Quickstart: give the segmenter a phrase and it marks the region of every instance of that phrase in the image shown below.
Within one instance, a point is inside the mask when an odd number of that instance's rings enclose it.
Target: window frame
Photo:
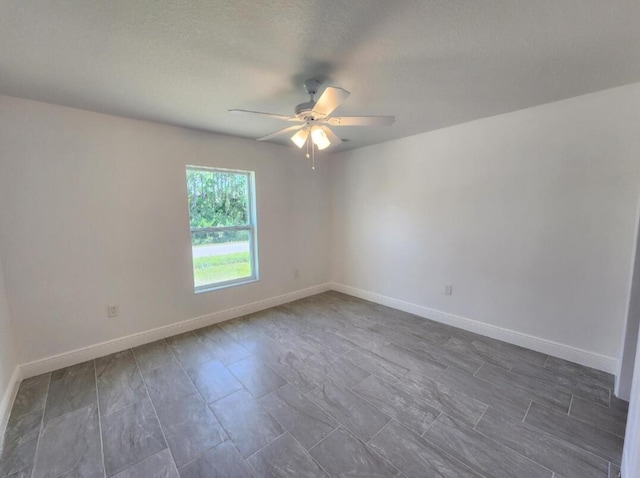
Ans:
[[[256,205],[255,203],[255,172],[253,171],[230,169],[226,168],[186,165],[185,172],[185,185],[187,189],[187,204],[189,223],[189,236],[191,248],[191,265],[193,280],[194,293],[198,294],[259,281],[258,260],[257,231]],[[189,202],[188,189],[187,174],[189,170],[200,171],[211,173],[241,174],[247,176],[247,192],[248,224],[240,226],[225,226],[202,228],[191,228],[190,224],[191,220],[191,211]],[[249,248],[251,272],[250,276],[197,286],[194,267],[193,246],[193,241],[192,236],[194,232],[228,232],[231,231],[248,231],[249,239]]]

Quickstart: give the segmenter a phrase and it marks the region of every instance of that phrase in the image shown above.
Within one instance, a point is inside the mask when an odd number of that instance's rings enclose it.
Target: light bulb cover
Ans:
[[[291,141],[295,144],[300,148],[302,148],[305,144],[309,135],[309,132],[307,128],[304,128],[295,133],[291,138]]]
[[[311,136],[314,143],[318,148],[318,150],[323,150],[327,148],[331,143],[326,133],[323,128],[319,126],[314,126],[311,132]]]

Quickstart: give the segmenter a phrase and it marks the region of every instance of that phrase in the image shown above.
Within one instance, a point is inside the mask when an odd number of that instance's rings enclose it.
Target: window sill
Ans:
[[[200,286],[195,288],[194,291],[195,294],[199,294],[218,290],[232,287],[244,285],[255,282],[259,280],[257,277],[250,277],[223,282],[213,284]]]

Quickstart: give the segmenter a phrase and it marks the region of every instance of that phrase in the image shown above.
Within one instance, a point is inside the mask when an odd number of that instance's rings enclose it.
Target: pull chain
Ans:
[[[307,152],[306,153],[306,157],[307,159],[311,158],[312,166],[312,170],[315,170],[315,145],[312,141],[311,135],[309,133],[306,143]],[[309,151],[311,147],[311,154]]]

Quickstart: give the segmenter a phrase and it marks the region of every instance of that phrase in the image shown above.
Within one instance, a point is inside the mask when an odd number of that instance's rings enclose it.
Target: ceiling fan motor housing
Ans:
[[[295,114],[299,119],[307,121],[316,119],[312,112],[313,109],[316,104],[314,97],[317,93],[321,83],[319,80],[313,79],[309,79],[304,82],[305,91],[309,94],[311,98],[309,102],[298,104],[295,108]]]
[[[281,135],[294,133],[291,139],[296,146],[302,148],[306,143],[308,148],[311,141],[320,151],[332,144],[338,144],[343,141],[330,129],[334,126],[389,126],[396,120],[393,116],[351,116],[341,117],[331,116],[334,110],[342,104],[350,94],[347,90],[339,87],[326,87],[316,102],[315,96],[322,82],[314,79],[310,79],[304,82],[305,89],[310,96],[309,101],[299,104],[295,108],[295,116],[290,116],[246,110],[229,110],[235,112],[248,113],[298,123],[257,139],[261,141],[271,139]]]
[[[306,112],[309,116],[313,116],[312,113],[311,113],[316,103],[316,101],[310,101],[304,103],[298,104],[295,108],[295,112],[296,116],[302,116],[302,120],[307,118],[304,118]]]

